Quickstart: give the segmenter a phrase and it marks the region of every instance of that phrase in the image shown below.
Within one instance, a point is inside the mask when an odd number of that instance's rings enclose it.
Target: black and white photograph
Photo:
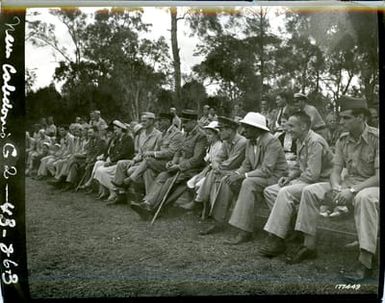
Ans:
[[[371,301],[381,297],[379,180],[380,166],[379,106],[380,102],[380,37],[385,21],[383,13],[374,8],[341,3],[335,6],[245,5],[216,7],[205,6],[35,7],[25,8],[24,37],[24,88],[25,104],[23,166],[25,197],[25,230],[26,272],[30,299],[44,299],[222,296],[308,295],[367,296]],[[12,53],[12,25],[8,24],[7,49]],[[12,66],[3,68],[3,89]],[[12,227],[9,219],[5,226]]]

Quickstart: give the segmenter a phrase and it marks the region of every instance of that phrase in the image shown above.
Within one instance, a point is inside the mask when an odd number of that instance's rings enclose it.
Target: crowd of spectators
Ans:
[[[208,229],[200,231],[201,236],[223,231],[228,224],[238,229],[237,237],[227,240],[226,244],[235,245],[252,240],[255,232],[258,212],[257,202],[264,201],[271,212],[263,229],[269,234],[258,252],[264,257],[274,257],[286,251],[285,240],[293,230],[302,235],[303,242],[294,253],[286,258],[288,263],[293,264],[317,257],[316,240],[317,221],[320,216],[335,218],[353,212],[357,230],[359,257],[356,265],[346,277],[351,281],[361,281],[369,276],[376,252],[379,216],[378,206],[379,134],[377,109],[367,107],[365,99],[343,96],[326,116],[322,117],[317,108],[309,104],[308,96],[297,92],[291,99],[285,94],[276,95],[276,107],[270,111],[268,101],[261,100],[260,112],[245,112],[240,104],[236,104],[228,115],[218,115],[213,107],[205,105],[201,117],[195,110],[185,109],[178,112],[174,106],[164,113],[143,112],[139,121],[123,122],[116,119],[107,124],[99,111],[91,111],[89,122],[77,116],[73,124],[56,126],[52,117],[44,118],[32,127],[31,133],[27,132],[26,174],[38,180],[45,180],[62,193],[69,190],[81,191],[106,201],[107,205],[126,204],[144,220],[154,219],[168,206],[176,202],[187,211],[199,211],[204,219],[211,218],[213,222]]]

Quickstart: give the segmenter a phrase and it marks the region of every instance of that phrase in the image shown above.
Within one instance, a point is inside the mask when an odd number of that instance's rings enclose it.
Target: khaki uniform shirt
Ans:
[[[315,183],[321,181],[326,181],[329,179],[333,165],[333,154],[327,142],[323,137],[311,130],[310,129],[302,143],[297,140],[297,162],[293,170],[301,173],[297,179],[306,183]]]
[[[379,169],[379,129],[366,125],[364,130],[357,142],[354,139],[348,132],[342,134],[336,144],[336,150],[334,160],[334,165],[341,167],[347,168],[348,174],[348,178],[358,183],[363,181],[375,175],[377,169]]]

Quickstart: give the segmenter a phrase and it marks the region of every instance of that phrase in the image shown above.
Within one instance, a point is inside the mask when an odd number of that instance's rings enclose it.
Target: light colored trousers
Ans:
[[[55,174],[55,167],[54,165],[57,160],[56,156],[52,155],[48,155],[50,156],[43,157],[41,160],[41,162],[38,171],[38,175],[45,176],[49,175],[47,174],[50,173],[53,177]]]
[[[267,231],[281,238],[285,238],[289,230],[292,216],[294,215],[299,204],[304,190],[310,184],[296,180],[294,180],[287,185],[288,186],[280,187],[277,183],[264,189],[264,196],[266,203],[271,210],[271,212],[264,228]],[[317,211],[317,216],[319,215],[319,211]]]
[[[251,232],[255,231],[258,210],[257,203],[257,194],[262,192],[265,187],[274,183],[278,180],[274,177],[268,179],[257,177],[251,177],[243,180],[239,187],[240,189],[239,194],[234,207],[231,213],[228,223],[233,226],[245,231]],[[212,213],[212,217],[219,222],[224,222],[227,220],[232,204],[233,198],[237,195],[226,182],[227,176],[222,178],[217,195],[213,202],[214,203]]]
[[[258,212],[258,205],[257,201],[258,197],[260,198],[264,188],[278,181],[274,178],[250,177],[243,180],[240,191],[230,218],[228,223],[233,226],[244,231],[249,232],[254,232],[256,229],[257,218]]]
[[[151,158],[146,158],[141,161],[130,167],[128,167],[129,160],[121,160],[117,162],[117,166],[114,181],[119,184],[123,183],[124,179],[130,176],[133,181],[139,183],[144,182],[146,194],[148,194],[152,185],[154,182],[156,177],[160,172],[165,170],[166,160],[157,159]]]
[[[360,248],[365,250],[373,254],[376,252],[377,240],[379,229],[379,187],[371,187],[361,190],[354,198],[352,204],[354,208],[354,218],[357,231]],[[319,215],[319,207],[327,192],[331,190],[330,182],[322,182],[303,187],[299,200],[299,206],[295,229],[309,235],[316,235],[317,226]],[[287,190],[282,191],[287,194],[281,194],[282,190],[278,193],[277,198],[268,220],[265,226],[265,230],[282,238],[286,236],[288,225],[290,219],[288,214],[292,215],[292,210],[293,200],[297,200],[299,195],[288,195]]]

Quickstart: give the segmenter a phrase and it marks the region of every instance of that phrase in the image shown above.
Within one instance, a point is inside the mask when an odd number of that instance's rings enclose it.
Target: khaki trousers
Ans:
[[[250,232],[254,232],[256,228],[257,217],[258,211],[258,207],[257,203],[258,195],[261,195],[265,187],[272,184],[278,180],[271,178],[270,179],[257,177],[251,177],[243,180],[240,191],[230,218],[228,223],[233,226],[244,231]]]
[[[271,210],[269,217],[265,225],[264,230],[281,238],[285,238],[289,230],[291,220],[301,199],[302,193],[308,185],[310,184],[295,180],[282,188],[277,183],[264,189],[264,195],[266,203]],[[317,210],[317,217],[319,213]]]

